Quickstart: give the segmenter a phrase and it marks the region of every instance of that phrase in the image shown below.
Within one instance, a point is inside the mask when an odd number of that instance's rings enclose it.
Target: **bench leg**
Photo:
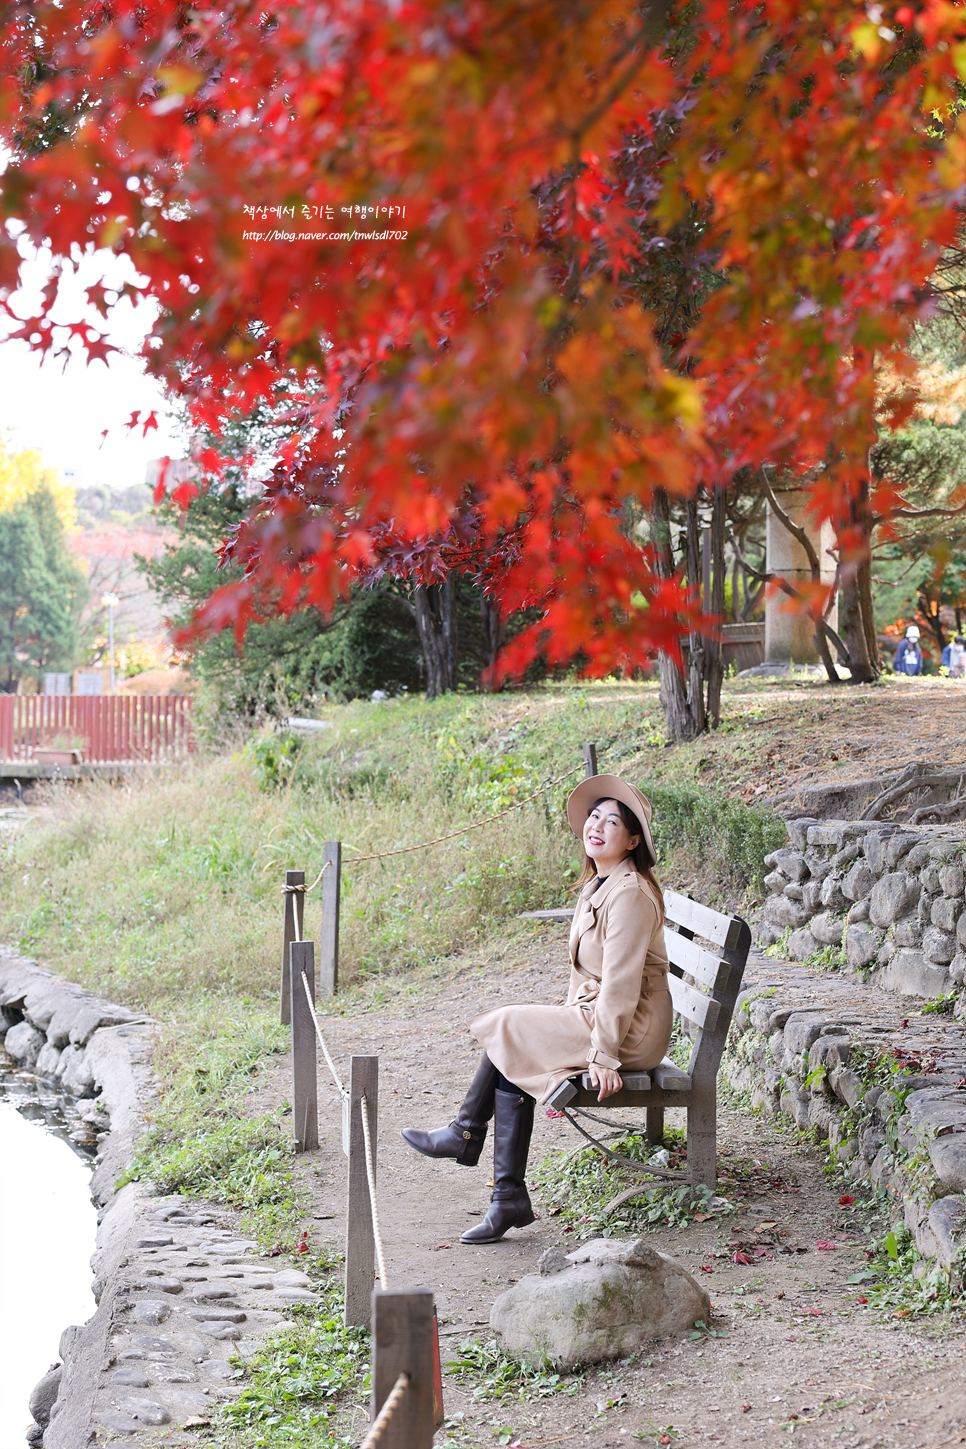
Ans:
[[[659,1144],[663,1141],[665,1109],[663,1104],[647,1105],[646,1112],[646,1134],[649,1144]]]
[[[698,1080],[693,1080],[688,1109],[687,1136],[688,1179],[693,1187],[702,1184],[713,1189],[716,1185],[716,1092],[715,1083],[699,1084]]]

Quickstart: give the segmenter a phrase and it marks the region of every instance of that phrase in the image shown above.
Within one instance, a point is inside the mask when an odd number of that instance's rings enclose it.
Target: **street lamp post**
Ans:
[[[108,611],[110,676],[110,695],[115,695],[115,666],[114,643],[114,608],[118,606],[120,602],[119,597],[114,594],[105,594],[102,599],[102,604],[107,607]]]

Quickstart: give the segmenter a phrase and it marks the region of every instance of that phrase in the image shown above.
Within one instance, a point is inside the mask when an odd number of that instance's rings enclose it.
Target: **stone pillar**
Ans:
[[[814,642],[814,626],[810,617],[803,613],[787,611],[785,606],[792,602],[784,592],[770,588],[766,595],[765,618],[765,664],[816,664],[820,662]],[[766,570],[779,574],[794,586],[811,583],[811,571],[805,551],[774,513],[771,505],[767,504],[766,527]],[[829,551],[835,544],[834,530],[830,521],[817,528],[813,516],[806,512],[807,492],[799,489],[776,490],[776,496],[793,523],[805,530],[819,556],[822,582],[831,585],[835,575],[835,561]],[[837,600],[827,619],[833,629],[837,628]]]

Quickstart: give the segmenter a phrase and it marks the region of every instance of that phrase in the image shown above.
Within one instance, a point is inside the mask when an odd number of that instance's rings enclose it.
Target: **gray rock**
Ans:
[[[122,1367],[114,1372],[111,1376],[112,1383],[131,1388],[146,1388],[150,1386],[150,1381],[147,1375],[141,1370],[131,1367]]]
[[[916,916],[908,916],[896,922],[893,935],[896,945],[900,947],[914,948],[920,946],[922,940],[923,928]]]
[[[193,1383],[198,1381],[198,1375],[192,1371],[175,1365],[157,1364],[151,1364],[151,1380],[158,1383],[175,1384]]]
[[[874,874],[879,875],[886,871],[885,846],[889,837],[878,830],[871,830],[865,837],[863,841],[863,852]]]
[[[811,1045],[808,1052],[808,1071],[810,1076],[820,1066],[830,1067],[829,1059],[831,1051],[835,1051],[835,1065],[842,1065],[841,1047],[845,1052],[846,1060],[851,1047],[851,1042],[848,1036],[839,1037],[821,1034]],[[812,1093],[820,1093],[823,1089],[822,1083],[817,1081],[812,1088]]]
[[[169,1235],[155,1235],[143,1237],[138,1239],[136,1245],[139,1248],[157,1248],[173,1245],[174,1241],[173,1237]]]
[[[951,933],[944,931],[934,925],[927,928],[923,934],[922,951],[927,960],[935,964],[948,965],[956,953],[956,938]]]
[[[792,848],[784,848],[772,853],[765,862],[774,869],[781,872],[786,879],[797,884],[806,879],[809,873],[809,869],[802,853]]]
[[[821,901],[822,880],[812,880],[806,881],[802,887],[802,902],[808,912],[813,913],[819,909]]]
[[[29,1022],[25,1020],[14,1026],[7,1032],[4,1045],[8,1055],[22,1067],[29,1069],[34,1067],[46,1040],[45,1035]]]
[[[833,869],[844,874],[847,869],[860,855],[860,845],[854,841],[844,844],[842,848],[831,857],[830,864]]]
[[[831,866],[827,859],[818,850],[809,850],[806,854],[805,859],[809,869],[812,881],[821,883],[831,871]]]
[[[816,916],[810,921],[809,929],[815,939],[825,945],[840,945],[843,938],[845,920],[840,916],[835,916],[827,911]]]
[[[921,888],[917,878],[907,872],[897,872],[884,875],[873,886],[870,899],[870,920],[875,926],[886,927],[908,913],[917,904]]]
[[[845,934],[845,948],[847,961],[854,969],[862,969],[875,959],[884,938],[884,932],[863,924],[849,925]]]
[[[957,985],[962,984],[966,975],[966,955],[960,949],[953,958],[949,965],[949,972],[951,980]]]
[[[850,901],[857,902],[868,896],[874,883],[874,875],[867,862],[859,859],[850,869],[842,882],[842,892]]]
[[[552,1247],[545,1250],[541,1255],[538,1261],[538,1270],[542,1276],[548,1276],[565,1270],[570,1267],[569,1261],[564,1253],[558,1247]]]
[[[793,847],[802,853],[805,849],[807,844],[807,833],[810,826],[819,824],[818,820],[813,817],[801,817],[785,822],[788,835]]]
[[[83,1334],[83,1327],[76,1325],[69,1325],[62,1332],[60,1336],[58,1351],[60,1357],[64,1363],[68,1362]]]
[[[966,911],[958,918],[956,930],[957,940],[960,947],[966,950]]]
[[[93,1097],[95,1093],[95,1084],[92,1070],[83,1048],[75,1045],[70,1045],[62,1051],[56,1074],[65,1089],[73,1095],[80,1097]]]
[[[843,825],[839,823],[827,823],[810,827],[805,835],[809,846],[833,846],[837,849],[841,846],[844,836]]]
[[[798,928],[806,924],[809,915],[801,904],[790,900],[783,895],[772,895],[765,903],[763,915],[766,924],[780,928]]]
[[[61,1053],[57,1048],[50,1044],[48,1039],[44,1044],[37,1058],[35,1068],[38,1075],[43,1077],[54,1078],[56,1075]]]
[[[944,896],[955,899],[963,896],[966,885],[966,873],[961,865],[948,864],[942,867],[939,872],[939,883]]]
[[[928,962],[921,951],[903,949],[895,952],[877,979],[880,985],[901,995],[926,997],[931,1000],[944,992],[948,978],[946,967]]]
[[[878,954],[878,964],[882,966],[886,965],[895,955],[898,949],[894,940],[888,937],[883,941]]]
[[[821,899],[823,905],[832,910],[842,912],[846,911],[851,903],[842,892],[842,880],[835,875],[828,875],[822,884]]]
[[[931,848],[928,840],[918,839],[910,851],[905,863],[906,869],[916,871],[928,864],[931,857]]]
[[[788,940],[786,949],[789,959],[795,961],[805,961],[817,950],[817,943],[809,928],[803,928],[791,933]]]
[[[314,1293],[309,1289],[294,1287],[276,1289],[272,1296],[272,1300],[278,1304],[297,1303],[316,1303],[317,1299]]]
[[[123,1433],[127,1434],[136,1433],[142,1426],[138,1420],[128,1415],[110,1411],[99,1414],[97,1421],[99,1425],[114,1433]]]
[[[943,1185],[955,1193],[962,1193],[966,1188],[966,1134],[950,1134],[933,1139],[929,1146],[929,1155],[936,1173]]]
[[[916,835],[899,832],[892,835],[884,844],[883,856],[886,870],[894,871],[899,862],[917,843],[918,839]]]
[[[795,1055],[804,1054],[820,1034],[824,1023],[822,1019],[813,1015],[794,1013],[787,1019],[784,1029],[784,1039],[786,1048]]]
[[[120,1007],[87,999],[75,1014],[70,1028],[69,1039],[72,1044],[82,1047],[86,1046],[97,1029],[101,1027],[120,1025],[137,1019],[135,1013]]]
[[[843,1067],[830,1070],[828,1080],[829,1086],[838,1098],[850,1107],[856,1106],[862,1097],[862,1083],[857,1074]]]
[[[935,901],[939,898],[923,891],[918,902],[916,914],[919,922],[924,930],[930,924],[932,908]]]
[[[164,1406],[152,1400],[139,1398],[134,1396],[120,1395],[117,1399],[117,1405],[121,1413],[136,1421],[137,1425],[162,1425],[170,1422],[170,1414]]]
[[[203,1375],[216,1380],[226,1380],[234,1377],[238,1370],[227,1361],[219,1359],[209,1359],[199,1366]]]
[[[135,1304],[132,1311],[132,1320],[137,1323],[154,1326],[158,1326],[170,1316],[171,1305],[161,1300],[145,1299]]]
[[[803,888],[798,885],[790,883],[785,886],[783,894],[789,899],[798,902],[803,902]]]
[[[960,1195],[949,1195],[939,1199],[931,1205],[928,1215],[928,1225],[936,1241],[937,1248],[936,1257],[941,1266],[945,1268],[952,1267],[959,1259],[963,1246],[964,1213],[966,1209],[966,1200]]]
[[[767,890],[774,894],[778,894],[782,893],[787,882],[786,877],[776,870],[766,875],[763,882]]]
[[[190,1310],[189,1315],[193,1320],[203,1323],[217,1321],[237,1323],[246,1321],[247,1315],[244,1310],[219,1307],[220,1308],[207,1310],[201,1309]]]
[[[199,1326],[202,1333],[209,1337],[218,1341],[238,1341],[244,1336],[241,1326],[226,1320],[205,1321]]]
[[[57,1399],[63,1374],[63,1366],[54,1366],[40,1379],[31,1392],[28,1401],[29,1412],[38,1424],[45,1426],[49,1423],[52,1408]]]
[[[780,1094],[780,1105],[781,1111],[794,1118],[797,1126],[802,1130],[806,1130],[809,1124],[809,1116],[810,1094],[800,1089],[797,1084],[786,1078]]]
[[[923,889],[929,893],[935,895],[941,891],[940,868],[938,864],[928,863],[920,872],[920,879]]]
[[[869,904],[868,900],[860,900],[853,905],[848,912],[846,918],[847,925],[865,922],[869,920]]]
[[[809,1103],[807,1117],[808,1125],[818,1140],[827,1140],[833,1123],[837,1122],[838,1115],[837,1111],[833,1111],[822,1096],[813,1095]]]
[[[538,1363],[548,1359],[562,1368],[635,1354],[646,1342],[689,1330],[698,1320],[709,1321],[710,1297],[684,1268],[642,1239],[632,1243],[595,1239],[570,1255],[571,1269],[548,1276],[530,1273],[495,1300],[489,1321],[508,1351]]]
[[[180,1294],[183,1290],[183,1284],[180,1279],[153,1274],[144,1276],[144,1278],[132,1285],[136,1290],[162,1292],[174,1295]]]
[[[206,1282],[197,1286],[192,1293],[193,1299],[197,1302],[215,1301],[233,1298],[237,1297],[237,1289],[223,1284],[210,1284]]]
[[[860,1151],[862,1156],[869,1161],[875,1159],[886,1142],[886,1134],[884,1129],[877,1124],[872,1124],[862,1130],[859,1137]]]

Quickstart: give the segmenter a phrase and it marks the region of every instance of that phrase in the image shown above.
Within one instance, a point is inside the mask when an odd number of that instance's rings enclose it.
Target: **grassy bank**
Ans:
[[[327,732],[309,743],[269,735],[234,754],[200,757],[159,779],[51,790],[49,819],[0,845],[0,937],[103,993],[164,1015],[205,1008],[215,1001],[266,1002],[277,987],[282,872],[298,867],[315,877],[326,839],[344,841],[342,967],[346,982],[379,972],[398,972],[463,950],[515,919],[519,911],[563,903],[580,859],[562,813],[567,794],[580,772],[528,805],[479,831],[393,859],[352,864],[353,858],[431,840],[503,810],[579,763],[582,740],[597,739],[601,769],[629,773],[653,799],[655,834],[666,878],[702,877],[709,892],[735,907],[760,874],[762,855],[782,837],[777,817],[732,799],[721,783],[739,784],[753,766],[755,712],[745,709],[713,744],[722,760],[714,785],[707,784],[709,741],[675,750],[664,749],[654,685],[551,689],[528,695],[361,704],[326,711]],[[316,931],[317,893],[307,904],[307,932]]]

